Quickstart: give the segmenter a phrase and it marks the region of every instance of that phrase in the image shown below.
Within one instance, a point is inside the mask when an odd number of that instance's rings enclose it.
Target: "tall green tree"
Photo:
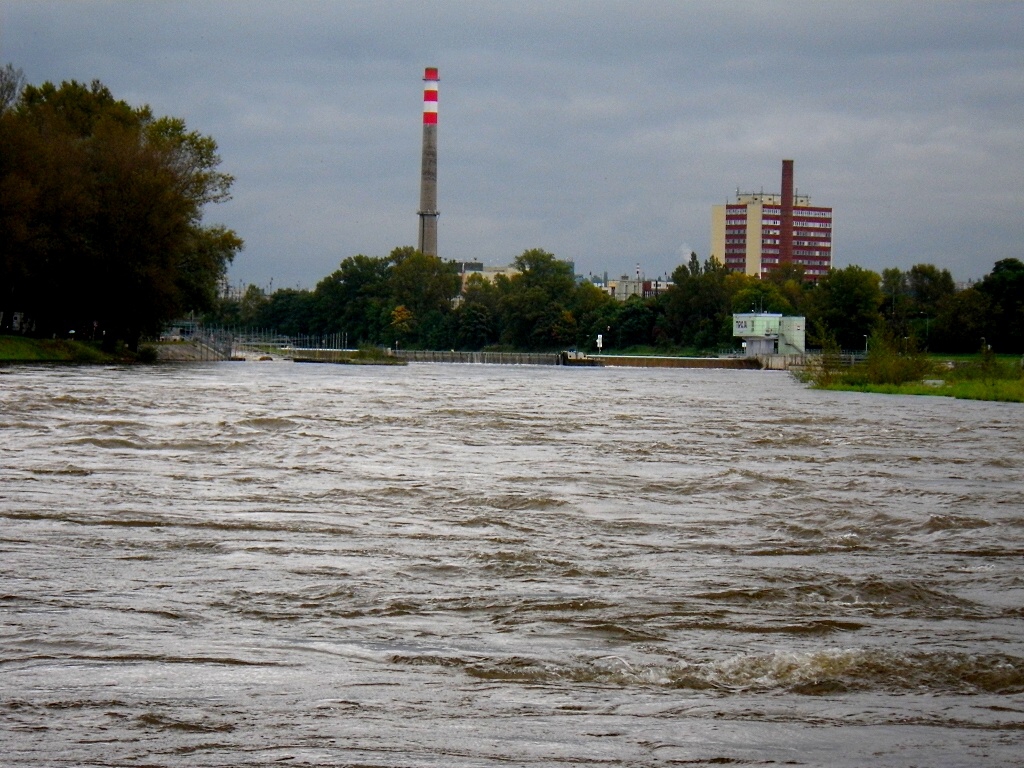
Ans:
[[[454,343],[462,350],[478,350],[497,343],[500,336],[500,293],[496,285],[477,274],[471,274],[467,280],[462,293],[462,299],[455,313],[456,325],[456,338]]]
[[[452,302],[460,294],[461,280],[453,262],[446,262],[435,256],[424,254],[410,247],[396,249],[391,254],[392,266],[389,276],[391,294],[394,304],[404,306],[410,316],[403,321],[408,328],[404,334],[406,344],[429,347],[450,346],[444,343],[445,338],[446,320],[453,312]]]
[[[578,326],[570,309],[575,289],[575,279],[570,264],[557,259],[554,255],[540,249],[529,249],[515,259],[514,264],[519,272],[510,278],[497,280],[501,300],[502,342],[521,349],[554,349],[574,344]]]
[[[907,290],[913,303],[911,311],[920,316],[935,316],[941,303],[956,292],[956,287],[952,276],[948,269],[940,269],[930,264],[915,264],[906,275],[907,285]]]
[[[978,290],[988,299],[990,310],[987,326],[986,339],[996,352],[1024,353],[1024,262],[1014,257],[997,261],[991,272],[984,277],[978,286]]]
[[[316,305],[313,293],[307,290],[284,288],[275,291],[261,307],[252,326],[262,329],[271,329],[278,333],[290,336],[300,336],[320,334],[315,322]]]
[[[883,304],[881,312],[887,327],[894,337],[901,337],[909,334],[909,321],[912,310],[912,301],[907,274],[898,268],[893,267],[882,270],[880,285],[883,297]]]
[[[807,296],[813,285],[805,280],[805,269],[803,265],[791,262],[780,265],[763,277],[770,284],[776,286],[779,292],[789,305],[789,312],[798,315],[804,315],[806,311]]]
[[[589,281],[576,286],[570,308],[577,323],[577,334],[574,345],[580,350],[597,350],[597,336],[601,334],[603,350],[613,347],[610,331],[613,327],[618,328],[618,313],[622,304]]]
[[[953,278],[948,269],[941,269],[929,264],[916,264],[907,274],[907,286],[910,302],[906,335],[915,337],[922,347],[931,348],[930,328],[933,320],[941,313],[943,306],[953,298],[957,291]]]
[[[316,299],[316,322],[322,333],[347,333],[350,344],[377,344],[387,341],[387,330],[391,323],[391,313],[395,306],[389,284],[391,259],[357,255],[343,260],[338,270],[319,282],[314,291]]]
[[[784,295],[779,283],[753,277],[744,276],[744,286],[734,293],[732,299],[732,313],[766,312],[790,315],[795,314],[795,308],[788,298]]]
[[[4,149],[0,163],[0,249],[0,283],[8,288],[0,294],[0,311],[6,319],[16,312],[29,316],[38,333],[100,334],[111,344],[119,338],[135,347],[141,334],[157,332],[164,322],[191,310],[210,310],[227,266],[242,247],[242,240],[227,228],[203,226],[204,206],[228,199],[233,177],[218,170],[219,162],[214,139],[189,131],[181,119],[155,118],[148,107],[135,108],[117,99],[98,80],[87,86],[76,81],[22,87],[12,103],[9,67],[0,78],[0,144]]]
[[[949,296],[939,307],[935,318],[924,318],[927,325],[925,338],[929,339],[929,348],[935,351],[958,353],[972,353],[977,351],[989,330],[989,319],[991,312],[991,301],[988,295],[974,285]]]
[[[672,284],[666,294],[664,327],[675,343],[682,346],[710,350],[731,342],[731,326],[732,298],[739,283],[745,284],[744,276],[732,274],[713,256],[701,264],[695,252],[691,254],[689,262],[676,268],[672,274]]]
[[[258,286],[250,283],[246,288],[239,302],[238,313],[239,326],[250,329],[260,329],[265,328],[263,321],[265,317],[265,309],[270,304],[270,299],[266,292]]]
[[[615,327],[614,342],[616,346],[621,347],[643,346],[652,344],[654,327],[656,318],[654,303],[637,295],[628,298],[621,306],[615,320]]]
[[[881,289],[881,280],[878,274],[855,265],[839,269],[832,269],[815,287],[808,317],[808,324],[818,323],[830,332],[843,349],[862,349],[865,345],[865,338],[871,335],[880,321],[883,296]]]

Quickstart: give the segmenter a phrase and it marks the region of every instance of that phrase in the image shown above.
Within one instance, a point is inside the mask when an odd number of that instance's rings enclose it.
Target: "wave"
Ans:
[[[28,470],[30,474],[41,476],[88,476],[94,473],[92,470],[70,464],[61,467],[45,468],[36,468]]]
[[[1024,658],[1002,654],[928,653],[901,653],[871,649],[828,649],[812,652],[777,651],[772,653],[738,655],[722,660],[693,663],[682,662],[668,665],[635,665],[620,656],[607,656],[568,664],[518,657],[492,661],[469,660],[463,664],[467,674],[476,678],[495,681],[540,684],[565,682],[632,687],[636,686],[719,691],[724,693],[781,692],[810,695],[858,691],[976,694],[981,693],[1011,695],[1024,692]]]
[[[962,515],[950,514],[934,514],[929,516],[927,520],[922,527],[925,532],[932,532],[966,530],[989,527],[991,523],[980,518]]]
[[[778,606],[828,606],[883,616],[890,615],[922,616],[932,618],[953,615],[974,615],[984,613],[984,607],[950,592],[908,579],[886,579],[875,577],[856,579],[833,577],[827,581],[815,584],[796,583],[789,585],[762,587],[736,587],[700,593],[694,596],[714,605],[722,605],[759,609],[774,609]]]

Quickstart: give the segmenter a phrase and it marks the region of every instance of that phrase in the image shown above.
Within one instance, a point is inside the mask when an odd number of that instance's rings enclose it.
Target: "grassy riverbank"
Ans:
[[[890,349],[883,348],[869,354],[865,362],[846,368],[837,364],[838,356],[823,355],[803,373],[802,378],[817,388],[833,390],[888,394],[949,397],[964,399],[1024,403],[1024,365],[1018,356],[997,356],[986,350],[975,355],[951,357],[925,355],[920,353],[897,353]]]
[[[53,363],[114,363],[126,361],[124,355],[111,355],[103,352],[97,344],[65,340],[35,339],[17,336],[0,336],[0,363],[48,362]]]
[[[915,383],[893,384],[846,384],[838,383],[819,387],[823,389],[888,394],[951,397],[961,399],[1024,403],[1024,380],[995,380],[989,382],[967,381],[944,381],[935,384]]]

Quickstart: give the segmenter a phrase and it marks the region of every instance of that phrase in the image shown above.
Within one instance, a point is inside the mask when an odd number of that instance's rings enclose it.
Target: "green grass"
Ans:
[[[1014,355],[998,356],[988,352],[971,355],[944,356],[900,355],[890,352],[869,356],[867,362],[843,369],[820,362],[801,377],[817,388],[838,391],[851,391],[886,394],[951,397],[962,399],[1024,403],[1024,371],[1020,358]]]
[[[899,384],[834,383],[817,388],[837,391],[850,391],[883,394],[954,397],[960,399],[1024,403],[1024,380],[1003,380],[998,379],[989,381],[972,380],[956,381],[947,381],[939,385],[934,385],[918,382]]]
[[[103,353],[98,347],[88,343],[65,340],[34,339],[17,336],[0,336],[0,362],[49,362],[72,363],[103,363],[120,361],[120,359]]]

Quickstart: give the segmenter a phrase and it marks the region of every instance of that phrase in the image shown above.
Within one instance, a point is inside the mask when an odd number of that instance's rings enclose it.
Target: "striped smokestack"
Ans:
[[[781,195],[781,210],[779,260],[780,265],[792,262],[793,256],[793,218],[794,196],[794,161],[783,159],[782,164]]]
[[[422,150],[418,248],[421,253],[437,256],[437,219],[439,214],[437,210],[437,137],[438,91],[439,76],[437,67],[426,67],[424,77],[423,136]]]

